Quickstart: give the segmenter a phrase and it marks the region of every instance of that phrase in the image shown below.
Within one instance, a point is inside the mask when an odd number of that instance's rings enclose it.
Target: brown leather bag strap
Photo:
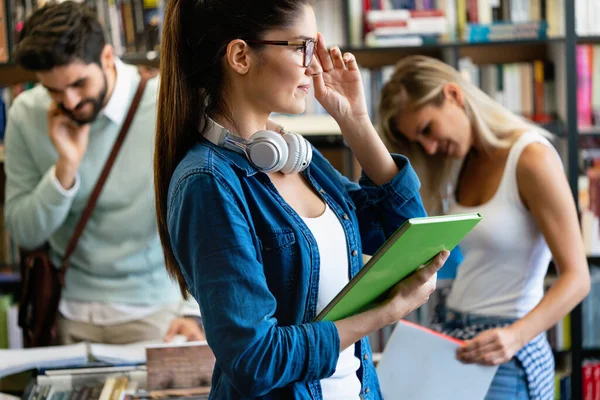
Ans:
[[[62,260],[59,276],[62,284],[62,280],[69,265],[69,260],[75,249],[82,233],[91,215],[106,180],[120,150],[127,134],[143,94],[148,78],[142,75],[140,82],[127,114],[127,116],[121,128],[119,135],[116,140],[100,176],[97,181],[89,200],[79,220],[75,230],[69,242]]]

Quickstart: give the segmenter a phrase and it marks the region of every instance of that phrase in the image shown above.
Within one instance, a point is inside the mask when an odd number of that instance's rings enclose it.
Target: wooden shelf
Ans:
[[[596,359],[600,359],[600,348],[583,348],[582,351],[582,358],[585,359],[592,358]]]
[[[592,127],[579,128],[579,136],[580,138],[589,137],[600,137],[600,126],[590,126]]]
[[[552,352],[554,356],[555,359],[563,358],[564,357],[569,356],[571,355],[571,351],[570,349],[564,350],[554,350],[553,348]]]
[[[539,123],[535,122],[537,121],[532,121],[544,129],[556,136],[561,137],[566,137],[566,127],[563,121],[558,119],[547,122]]]
[[[13,63],[2,63],[0,66],[0,86],[8,86],[17,84],[36,80],[34,72],[27,71],[22,69]]]
[[[590,128],[580,129],[578,137],[579,141],[579,146],[580,150],[583,149],[600,149],[600,127],[592,127]]]
[[[436,49],[443,48],[456,48],[500,46],[504,46],[508,45],[513,46],[526,46],[534,44],[538,45],[542,44],[545,45],[549,43],[559,43],[564,42],[564,38],[549,38],[545,39],[534,39],[512,40],[507,40],[484,42],[447,41],[441,41],[429,43],[425,43],[419,46],[405,46],[383,47],[371,47],[367,46],[353,47],[346,47],[341,50],[359,53],[357,52],[369,52],[402,51],[412,49],[425,49],[432,48]]]
[[[138,53],[134,54],[124,55],[120,58],[125,62],[131,64],[140,65],[144,65],[152,67],[158,67],[160,59],[158,52],[149,52],[147,53]]]
[[[483,42],[443,41],[429,43],[425,43],[418,46],[402,46],[384,47],[362,46],[347,46],[341,48],[342,52],[352,52],[358,57],[370,54],[381,55],[385,53],[420,53],[424,51],[445,49],[464,48],[494,47],[499,46],[517,46],[546,45],[550,43],[560,43],[564,42],[564,38],[549,38],[545,39],[506,40],[501,41]],[[156,52],[142,53],[125,55],[121,57],[124,61],[135,64],[158,66],[159,60],[159,54]]]
[[[589,44],[600,43],[600,36],[580,36],[578,37],[577,38],[577,42],[581,44]]]
[[[393,64],[403,57],[412,54],[421,54],[441,58],[444,51],[451,50],[457,51],[460,57],[468,56],[472,58],[475,63],[490,63],[523,62],[546,58],[546,48],[548,44],[564,42],[564,38],[549,38],[547,39],[506,40],[500,41],[482,42],[444,41],[432,43],[425,43],[419,46],[373,47],[360,46],[356,47],[351,46],[342,48],[343,52],[352,52],[356,57],[360,65],[367,68],[374,68]],[[12,62],[0,64],[0,85],[6,86],[35,80],[34,73],[22,70]],[[159,64],[159,53],[155,52],[127,54],[120,57],[124,62],[158,68]],[[579,38],[583,41],[600,41],[600,38],[590,37],[588,38]]]
[[[0,273],[0,285],[7,284],[15,284],[20,282],[21,280],[20,274],[16,273]]]
[[[596,263],[600,264],[600,254],[588,254],[587,257],[588,262]]]

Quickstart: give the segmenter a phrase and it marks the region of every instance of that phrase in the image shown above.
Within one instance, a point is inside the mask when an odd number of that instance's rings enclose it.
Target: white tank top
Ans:
[[[501,181],[494,197],[485,204],[474,207],[465,207],[457,204],[453,189],[449,207],[449,214],[472,212],[481,212],[482,219],[460,244],[464,257],[463,263],[458,267],[457,275],[447,300],[447,306],[458,311],[483,315],[521,318],[535,307],[544,295],[543,283],[551,257],[551,253],[544,238],[533,217],[520,198],[517,181],[517,166],[520,155],[526,146],[532,143],[542,143],[552,149],[560,160],[559,155],[549,141],[539,134],[530,132],[524,134],[515,142],[510,150]]]
[[[347,244],[345,233],[341,224],[333,211],[326,205],[325,212],[317,218],[302,218],[310,230],[317,242],[320,260],[320,270],[317,314],[321,312],[349,281],[349,265]],[[361,385],[356,373],[360,366],[360,361],[355,355],[355,344],[340,353],[335,372],[331,377],[321,380],[322,394],[324,400],[338,399],[343,400],[359,400]]]

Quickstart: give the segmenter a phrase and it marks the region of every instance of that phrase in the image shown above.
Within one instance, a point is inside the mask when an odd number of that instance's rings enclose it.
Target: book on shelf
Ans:
[[[593,264],[590,265],[591,285],[590,292],[581,304],[582,336],[582,346],[584,349],[589,348],[600,348],[600,267]]]
[[[596,36],[600,35],[600,26],[598,22],[600,19],[600,6],[596,0],[575,0],[575,29],[578,36]]]
[[[464,77],[478,87],[496,101],[514,113],[522,116],[536,123],[546,123],[556,119],[557,109],[555,98],[555,76],[554,65],[548,61],[537,60],[530,62],[524,62],[505,64],[484,64],[480,65],[474,64],[470,58],[464,57],[459,60],[459,70]]]
[[[555,372],[554,384],[554,388],[555,396],[553,400],[567,400],[571,399],[571,372],[567,370],[563,370]]]
[[[600,127],[600,45],[578,45],[576,50],[577,98],[577,121],[579,129],[583,131],[592,127]]]
[[[423,39],[432,36],[442,42],[454,42],[458,40],[469,42],[482,42],[531,39],[544,39],[550,36],[555,37],[564,35],[564,5],[562,0],[539,0],[521,1],[499,0],[495,1],[484,0],[347,0],[350,46],[364,45],[377,47],[386,46],[415,46],[431,41]],[[423,40],[420,44],[419,37]]]
[[[527,21],[525,22],[498,22],[487,24],[468,24],[462,37],[463,40],[470,43],[484,43],[498,41],[531,40],[542,40],[547,38],[547,31],[548,27],[546,21]]]
[[[578,194],[581,225],[584,247],[586,254],[591,255],[600,254],[600,152],[596,150],[582,150],[583,170],[584,174],[579,176],[578,183]]]
[[[600,360],[594,360],[588,359],[583,362],[582,367],[583,391],[582,389],[583,400],[595,400],[600,398]]]

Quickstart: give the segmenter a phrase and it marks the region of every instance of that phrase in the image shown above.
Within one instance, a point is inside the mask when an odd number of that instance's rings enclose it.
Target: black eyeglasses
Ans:
[[[314,39],[306,39],[308,40],[292,41],[263,40],[248,40],[247,43],[256,44],[270,45],[289,46],[293,46],[302,47],[304,52],[303,67],[308,68],[311,64],[316,46],[317,41]]]

